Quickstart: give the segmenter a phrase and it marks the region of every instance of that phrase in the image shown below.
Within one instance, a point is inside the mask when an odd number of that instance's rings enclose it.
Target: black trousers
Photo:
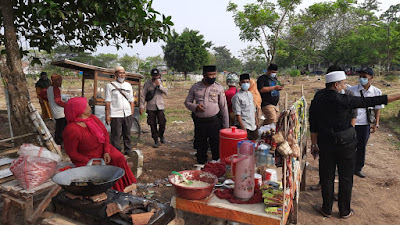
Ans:
[[[131,149],[131,138],[130,131],[132,126],[133,120],[133,116],[131,115],[127,117],[115,118],[111,118],[111,125],[110,123],[111,129],[111,136],[110,141],[113,146],[117,149],[121,151],[122,150],[120,142],[121,138],[121,136],[123,137],[124,147],[125,152],[130,151]]]
[[[217,116],[207,118],[202,118],[194,117],[195,127],[195,139],[197,154],[196,153],[197,162],[204,165],[207,161],[208,143],[210,144],[211,151],[213,160],[219,160],[219,132],[222,127],[222,123],[220,118]]]
[[[357,145],[356,158],[355,171],[361,171],[364,166],[365,162],[366,146],[370,136],[370,125],[356,125],[355,128],[357,134],[357,138],[358,142]]]
[[[345,145],[334,145],[331,140],[331,139],[318,136],[318,145],[320,149],[319,157],[319,171],[323,201],[322,210],[328,214],[332,214],[332,207],[334,199],[333,195],[334,193],[334,183],[336,166],[338,168],[339,180],[338,205],[340,214],[342,216],[348,215],[350,212],[351,197],[352,193],[353,179],[354,168],[355,164],[356,140],[353,143]]]
[[[67,123],[67,121],[65,117],[63,118],[55,119],[56,123],[54,139],[57,144],[60,145],[62,144],[63,140],[62,134],[65,127],[66,127]]]
[[[166,118],[164,112],[164,110],[148,110],[146,111],[148,115],[147,120],[148,126],[149,124],[151,128],[152,138],[155,140],[159,138],[157,137],[163,137],[164,135],[166,124]],[[157,126],[158,123],[158,128]]]

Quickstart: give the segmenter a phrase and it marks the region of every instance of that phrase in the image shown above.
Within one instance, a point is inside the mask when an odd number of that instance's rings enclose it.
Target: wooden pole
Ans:
[[[285,156],[283,156],[283,185],[284,183],[283,192],[283,197],[282,212],[282,216],[281,223],[279,224],[283,225],[283,223],[285,219],[286,197],[286,182],[287,164],[287,157]],[[284,118],[284,125],[285,139],[287,139],[287,120],[288,122],[287,114]],[[286,93],[285,96],[285,105],[284,112],[287,110],[288,106],[288,93]]]
[[[0,143],[10,141],[10,140],[14,140],[20,138],[27,137],[33,135],[35,135],[35,133],[29,133],[27,134],[21,135],[5,139],[0,140]]]

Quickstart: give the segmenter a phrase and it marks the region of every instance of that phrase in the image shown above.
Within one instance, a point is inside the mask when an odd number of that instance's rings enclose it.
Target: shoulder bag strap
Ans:
[[[367,122],[370,124],[371,123],[370,116],[370,112],[368,108],[369,107],[364,108],[366,109],[367,118]],[[364,97],[362,90],[360,90],[360,94],[363,99]]]
[[[111,82],[111,84],[124,96],[122,97],[126,97],[124,98],[129,102],[128,98],[127,97],[122,91],[122,90],[118,88],[115,84]]]

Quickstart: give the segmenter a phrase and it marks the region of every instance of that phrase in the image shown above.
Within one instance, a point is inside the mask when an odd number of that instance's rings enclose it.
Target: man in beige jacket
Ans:
[[[152,69],[151,72],[152,79],[147,81],[144,85],[141,94],[140,109],[139,113],[142,115],[144,111],[145,106],[145,102],[147,102],[146,111],[148,115],[147,120],[148,125],[150,125],[152,134],[152,138],[154,139],[154,143],[153,147],[156,148],[159,146],[160,142],[165,143],[164,133],[166,125],[166,118],[164,112],[165,108],[164,101],[164,95],[167,95],[167,88],[162,85],[161,77],[160,73],[158,69]]]

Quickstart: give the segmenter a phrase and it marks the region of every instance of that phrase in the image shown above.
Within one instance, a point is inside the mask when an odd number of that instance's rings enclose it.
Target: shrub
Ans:
[[[292,77],[296,77],[300,76],[300,71],[295,69],[291,70],[288,71],[288,72],[291,78]]]

